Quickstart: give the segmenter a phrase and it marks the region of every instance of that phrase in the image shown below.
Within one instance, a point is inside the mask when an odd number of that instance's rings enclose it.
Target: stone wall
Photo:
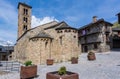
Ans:
[[[26,30],[23,30],[23,26],[26,25],[27,25],[27,30],[32,29],[31,28],[31,8],[30,8],[20,5],[18,11],[18,39]],[[28,15],[23,14],[23,10],[24,8],[28,10]],[[23,18],[26,17],[27,18],[27,22],[28,23],[24,22]]]
[[[81,30],[80,35],[81,35],[80,40],[80,44],[82,44],[82,50],[85,51],[84,48],[86,45],[89,52],[89,50],[94,50],[98,52],[105,52],[110,50],[110,44],[106,42],[110,42],[109,38],[112,33],[112,31],[111,26],[107,26],[103,23],[98,23],[100,24],[97,24],[88,28],[88,27],[85,29]],[[85,30],[86,32],[85,33],[87,34],[83,35],[82,36],[82,31]],[[108,37],[106,36],[106,32],[108,32]],[[94,47],[95,43],[97,46],[97,48]],[[105,39],[108,38],[108,40]]]
[[[49,27],[56,24],[57,23],[52,23],[54,24],[51,24],[39,26],[29,31],[20,39],[18,41],[15,47],[14,55],[14,59],[19,61],[21,62],[25,62],[27,60],[32,60],[34,64],[44,64],[46,63],[46,59],[50,58],[54,59],[55,62],[59,62],[72,60],[71,59],[71,57],[78,57],[79,53],[80,55],[80,50],[78,46],[79,46],[78,43],[78,33],[75,29],[74,31],[72,28],[70,32],[66,32],[64,28],[62,31],[61,29],[62,33],[58,33],[56,29],[55,31],[55,28],[51,28],[51,29],[44,30],[44,28]],[[52,38],[54,39],[47,38],[43,38],[29,39],[32,37],[36,35],[40,32],[43,31],[51,36],[51,38]],[[60,39],[62,36],[62,40]],[[47,45],[46,43],[47,41]]]

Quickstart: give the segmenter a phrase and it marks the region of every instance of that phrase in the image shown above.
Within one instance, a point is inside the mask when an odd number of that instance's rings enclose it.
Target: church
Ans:
[[[60,22],[56,22],[56,21],[51,22],[41,25],[38,26],[34,28],[31,28],[31,19],[32,7],[29,5],[20,2],[18,5],[18,34],[17,41],[14,48],[13,56],[13,60],[19,61],[24,63],[25,61],[30,60],[34,63],[32,64],[46,64],[46,60],[49,59],[53,59],[55,63],[60,62],[70,61],[72,57],[78,57],[80,53],[80,45],[78,43],[78,29],[74,28],[70,26],[65,22],[64,21]]]

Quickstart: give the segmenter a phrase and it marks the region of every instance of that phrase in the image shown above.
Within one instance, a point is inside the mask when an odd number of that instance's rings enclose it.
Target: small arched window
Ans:
[[[24,31],[28,30],[27,29],[27,25],[24,25],[23,28]]]
[[[47,46],[48,42],[46,40],[45,45],[45,49]]]
[[[58,38],[60,38],[60,43],[62,46],[62,36]]]
[[[26,18],[25,20],[27,24],[28,19]]]

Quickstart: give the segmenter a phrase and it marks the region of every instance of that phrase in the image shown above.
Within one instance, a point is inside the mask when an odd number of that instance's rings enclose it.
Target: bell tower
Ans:
[[[27,30],[31,29],[31,11],[32,7],[24,3],[19,2],[18,7],[18,38],[22,36]]]

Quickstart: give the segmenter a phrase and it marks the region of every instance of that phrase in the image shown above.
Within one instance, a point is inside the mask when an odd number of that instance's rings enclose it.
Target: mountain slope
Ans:
[[[120,28],[120,24],[117,23],[119,22],[115,22],[112,27],[113,28]]]

